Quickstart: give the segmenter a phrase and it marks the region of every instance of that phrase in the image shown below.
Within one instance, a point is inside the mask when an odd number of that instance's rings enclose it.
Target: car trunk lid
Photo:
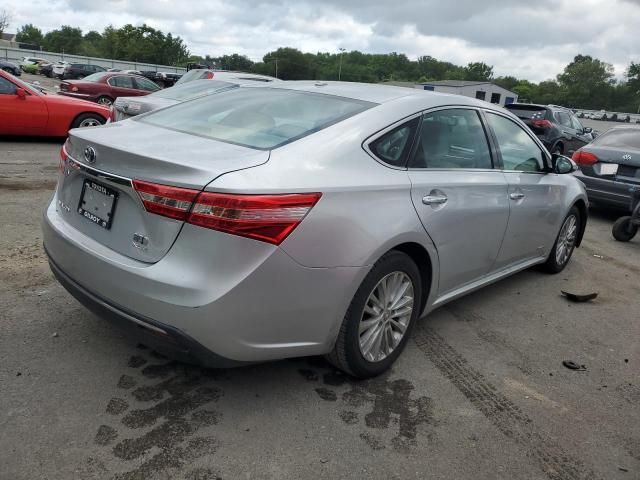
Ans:
[[[252,149],[137,122],[128,122],[126,129],[119,124],[89,129],[73,129],[65,146],[67,161],[62,166],[57,192],[58,209],[69,224],[86,235],[119,253],[144,262],[155,263],[170,250],[184,222],[147,212],[138,193],[133,186],[133,180],[200,190],[220,175],[232,171],[255,167],[268,161],[270,152]]]
[[[595,156],[595,163],[589,164],[581,164],[579,158],[578,160],[583,174],[592,177],[605,178],[630,183],[636,183],[640,184],[640,151],[623,147],[599,146],[592,144],[580,151]]]

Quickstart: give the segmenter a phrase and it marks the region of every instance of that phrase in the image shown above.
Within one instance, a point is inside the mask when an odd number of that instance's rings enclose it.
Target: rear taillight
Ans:
[[[65,148],[66,142],[61,148],[60,153],[59,168],[58,166],[59,172],[63,174],[67,159],[67,154]]]
[[[145,209],[149,212],[175,219],[185,221],[187,218],[192,205],[199,192],[195,190],[155,184],[134,179],[133,184],[135,189],[142,199]]]
[[[172,218],[185,221],[191,224],[231,234],[250,238],[278,245],[297,227],[321,197],[320,193],[261,195],[245,195],[214,193],[160,185],[134,180],[134,187],[141,197],[147,211]]]
[[[593,165],[599,161],[598,157],[591,153],[586,151],[578,150],[572,155],[572,159],[576,164],[584,166],[589,166]]]
[[[532,123],[533,126],[539,128],[543,129],[552,128],[552,123],[548,120],[539,119],[537,120],[533,120]]]

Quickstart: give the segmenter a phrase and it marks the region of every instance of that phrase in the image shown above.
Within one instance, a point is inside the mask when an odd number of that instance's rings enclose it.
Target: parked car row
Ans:
[[[640,114],[636,114],[616,112],[607,112],[603,110],[598,111],[577,111],[576,113],[579,118],[584,118],[596,120],[609,121],[613,121],[625,123],[640,123]]]

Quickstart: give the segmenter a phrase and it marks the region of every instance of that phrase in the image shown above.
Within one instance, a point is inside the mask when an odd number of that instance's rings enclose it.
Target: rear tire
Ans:
[[[97,100],[96,102],[99,104],[107,106],[111,106],[113,104],[113,100],[111,97],[105,96],[100,96]]]
[[[101,116],[95,113],[86,113],[82,114],[75,118],[70,128],[81,128],[97,126],[104,124],[106,120]]]
[[[581,227],[582,219],[578,208],[574,206],[568,213],[563,222],[555,242],[547,260],[542,266],[543,271],[554,274],[561,272],[565,268],[569,261],[575,248],[576,243]]]
[[[356,293],[346,313],[332,352],[325,357],[336,367],[355,377],[366,378],[377,376],[389,368],[396,360],[404,349],[420,313],[422,290],[422,282],[418,268],[414,262],[407,254],[397,251],[391,251],[383,256],[373,267],[363,281]]]
[[[634,238],[638,230],[638,226],[631,224],[631,216],[625,216],[618,219],[614,224],[612,228],[612,234],[615,240],[622,242],[628,242]]]

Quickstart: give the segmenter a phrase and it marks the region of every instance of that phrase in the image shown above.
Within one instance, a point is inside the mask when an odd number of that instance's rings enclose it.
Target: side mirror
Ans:
[[[565,156],[558,154],[552,154],[553,169],[554,173],[559,174],[566,174],[574,172],[578,170],[577,164],[571,159]]]
[[[22,88],[18,87],[17,89],[16,87],[16,95],[17,95],[19,99],[23,100],[26,99],[27,93],[26,95],[26,91]]]
[[[583,133],[586,134],[592,133],[593,131],[594,130],[590,127],[584,127],[583,129]]]

